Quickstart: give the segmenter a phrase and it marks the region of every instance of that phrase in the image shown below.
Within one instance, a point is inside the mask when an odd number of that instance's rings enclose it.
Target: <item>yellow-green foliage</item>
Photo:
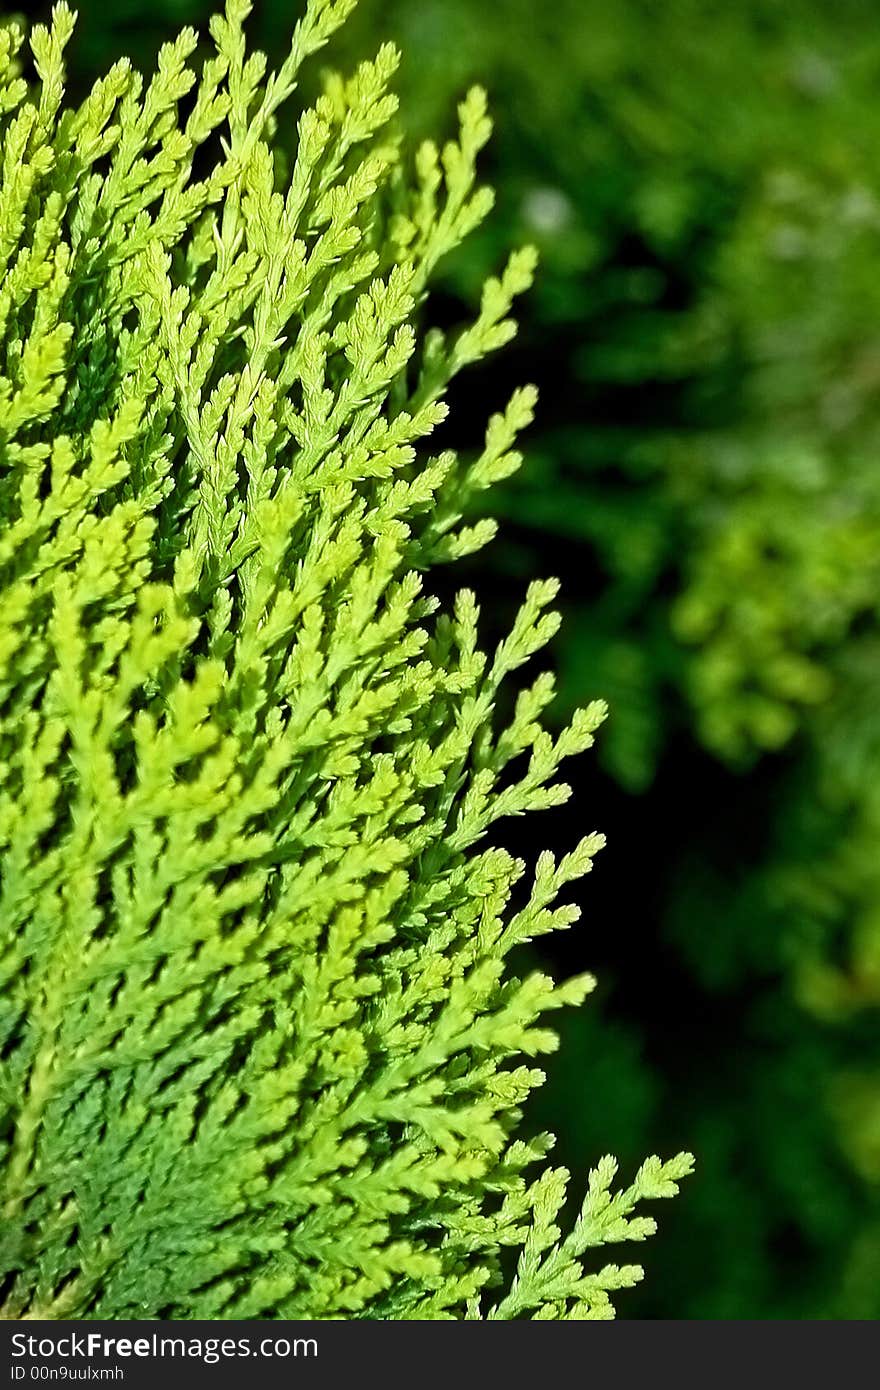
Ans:
[[[554,633],[553,583],[533,584],[511,634],[490,657],[478,650],[476,601],[463,591],[447,615],[423,591],[420,570],[482,544],[492,527],[459,525],[466,499],[519,465],[514,438],[531,417],[534,393],[522,389],[489,421],[483,453],[470,465],[426,447],[452,376],[511,337],[510,302],[531,281],[533,255],[521,251],[485,290],[478,321],[451,336],[417,333],[430,271],[489,211],[491,195],[475,185],[475,158],[490,133],[481,91],[463,101],[459,141],[418,151],[412,176],[392,127],[395,53],[387,47],[300,115],[289,169],[269,143],[302,61],[325,43],[354,0],[310,0],[278,72],[244,47],[247,0],[231,0],[210,27],[215,51],[194,71],[195,33],[165,46],[150,82],[119,61],[78,110],[63,108],[63,54],[74,20],[64,4],[32,36],[35,81],[14,23],[2,27],[0,488],[0,878],[4,1316],[607,1317],[610,1291],[638,1278],[636,1267],[583,1268],[589,1247],[648,1235],[654,1223],[630,1213],[640,1198],[671,1195],[691,1160],[647,1161],[630,1187],[612,1196],[613,1162],[601,1160],[570,1235],[555,1225],[567,1188],[564,1170],[526,1176],[550,1139],[515,1140],[521,1105],[542,1076],[530,1059],[556,1044],[545,1011],[582,1000],[591,982],[511,974],[507,958],[519,944],[577,918],[555,895],[588,869],[601,838],[590,834],[562,860],[540,855],[530,893],[509,902],[524,868],[494,843],[496,821],[564,800],[558,763],[590,746],[604,708],[592,704],[554,741],[539,723],[553,686],[546,674],[520,694],[508,728],[492,718],[499,686]],[[520,1252],[509,1289],[498,1289],[503,1249]]]

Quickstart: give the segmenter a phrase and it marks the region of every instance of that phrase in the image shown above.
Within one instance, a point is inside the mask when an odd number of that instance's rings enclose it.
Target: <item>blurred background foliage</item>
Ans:
[[[347,68],[391,36],[405,51],[399,86],[408,127],[417,134],[450,131],[454,102],[475,79],[488,86],[498,129],[484,171],[499,193],[497,213],[447,269],[431,315],[444,326],[463,318],[512,243],[537,243],[543,265],[515,346],[463,388],[446,442],[467,449],[517,379],[537,381],[542,399],[524,470],[491,503],[505,518],[501,540],[470,563],[489,631],[502,627],[530,575],[560,574],[567,619],[558,648],[560,711],[602,694],[613,707],[599,768],[581,768],[573,802],[512,846],[531,854],[533,838],[568,846],[587,821],[610,831],[610,844],[585,895],[585,921],[554,954],[557,966],[595,968],[604,982],[598,1005],[568,1018],[536,1120],[557,1130],[564,1161],[583,1170],[606,1145],[631,1161],[647,1146],[695,1149],[700,1168],[647,1256],[648,1278],[625,1311],[641,1317],[880,1317],[880,163],[880,6],[872,0],[553,0],[364,0],[329,59]],[[76,79],[83,86],[122,51],[146,65],[175,24],[204,23],[213,6],[198,0],[81,0]],[[283,48],[299,7],[286,0],[256,3],[251,34],[270,54]]]

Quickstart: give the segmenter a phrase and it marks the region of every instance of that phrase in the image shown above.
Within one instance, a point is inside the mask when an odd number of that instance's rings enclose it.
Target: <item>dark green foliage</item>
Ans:
[[[876,85],[880,40],[869,6],[761,1],[741,6],[682,0],[662,6],[581,0],[543,8],[512,0],[484,9],[463,0],[431,0],[381,17],[421,55],[409,68],[412,108],[428,120],[446,82],[482,62],[505,129],[495,153],[505,229],[527,230],[541,248],[542,272],[520,350],[553,333],[540,385],[545,426],[529,440],[529,467],[508,485],[507,570],[532,572],[547,553],[567,557],[567,578],[579,589],[559,641],[563,696],[572,704],[601,689],[614,712],[601,751],[607,773],[624,791],[593,921],[620,923],[617,949],[601,948],[602,973],[628,982],[607,1004],[633,1038],[623,1069],[595,1018],[581,1047],[597,1117],[616,1088],[645,1101],[643,1122],[688,1135],[702,1159],[694,1194],[667,1234],[681,1278],[647,1288],[643,1310],[671,1316],[880,1315],[880,1266],[872,1266],[880,1164],[880,748],[878,742],[880,563],[880,183],[876,171]],[[581,1114],[569,1131],[573,1152],[590,1143],[592,1122],[573,1097],[582,1081],[564,1050],[546,1106]],[[644,841],[662,834],[662,876],[631,875],[631,795],[641,797]],[[482,263],[474,251],[450,291],[467,303]],[[632,994],[633,941],[644,961],[645,997]],[[708,1251],[705,1279],[689,1279],[688,1251]],[[642,1140],[629,1115],[620,1140]],[[650,1054],[636,1042],[650,1018]]]

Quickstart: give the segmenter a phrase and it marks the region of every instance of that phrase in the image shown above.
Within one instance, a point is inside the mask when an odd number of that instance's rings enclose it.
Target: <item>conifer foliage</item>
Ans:
[[[75,19],[64,3],[25,43],[15,22],[0,26],[0,456],[0,970],[0,1087],[3,1205],[0,1263],[4,1317],[608,1318],[611,1295],[641,1271],[583,1260],[592,1246],[651,1234],[638,1202],[673,1194],[691,1159],[647,1160],[629,1187],[614,1191],[615,1164],[601,1159],[567,1236],[558,1227],[569,1175],[541,1165],[550,1137],[516,1139],[523,1101],[542,1078],[533,1060],[556,1044],[545,1013],[582,1000],[592,982],[513,974],[507,958],[524,942],[576,920],[556,894],[587,871],[602,838],[590,834],[565,858],[539,855],[530,889],[511,897],[526,868],[497,845],[496,822],[563,801],[559,762],[590,747],[604,708],[591,704],[554,740],[539,722],[554,688],[547,674],[520,691],[507,728],[494,716],[500,686],[553,636],[553,583],[533,584],[511,633],[492,655],[479,650],[475,597],[464,591],[444,614],[424,588],[423,571],[483,545],[493,528],[461,521],[470,498],[519,466],[515,436],[530,421],[535,393],[520,389],[488,423],[483,450],[472,461],[429,449],[452,377],[512,337],[511,302],[531,282],[533,255],[521,250],[485,288],[477,320],[454,334],[422,329],[431,271],[490,211],[474,163],[491,130],[479,89],[462,101],[458,140],[408,157],[393,124],[395,51],[385,47],[347,80],[331,75],[315,108],[288,114],[300,66],[344,20],[355,0],[309,0],[278,71],[244,44],[248,0],[229,0],[203,48],[191,30],[165,46],[149,82],[120,60],[76,110],[64,104],[64,53]]]

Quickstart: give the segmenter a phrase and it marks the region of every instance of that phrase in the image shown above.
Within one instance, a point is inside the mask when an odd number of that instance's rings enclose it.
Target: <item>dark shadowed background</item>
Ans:
[[[511,245],[536,242],[543,264],[514,345],[460,388],[445,442],[469,450],[517,381],[535,380],[542,397],[524,471],[491,498],[503,532],[493,547],[436,582],[477,586],[489,637],[503,628],[530,576],[560,575],[566,624],[554,650],[561,690],[557,716],[600,694],[613,710],[597,757],[572,770],[575,794],[568,806],[505,836],[509,847],[532,857],[537,841],[567,849],[584,830],[605,829],[610,843],[582,892],[584,919],[551,953],[557,969],[594,969],[602,985],[591,1006],[560,1021],[563,1043],[531,1121],[555,1129],[564,1162],[581,1171],[609,1148],[629,1167],[646,1151],[693,1148],[700,1164],[646,1253],[647,1281],[622,1304],[624,1316],[692,1318],[880,1317],[880,241],[880,5],[874,0],[643,0],[364,0],[326,61],[349,68],[391,37],[405,50],[398,90],[412,135],[452,133],[455,102],[475,79],[488,87],[498,130],[483,167],[499,198],[490,224],[450,261],[430,315],[443,324],[463,319]],[[123,52],[149,68],[160,42],[185,22],[203,28],[213,6],[200,0],[82,0],[72,62],[77,93]],[[301,7],[286,0],[261,0],[251,20],[252,41],[279,55]]]

